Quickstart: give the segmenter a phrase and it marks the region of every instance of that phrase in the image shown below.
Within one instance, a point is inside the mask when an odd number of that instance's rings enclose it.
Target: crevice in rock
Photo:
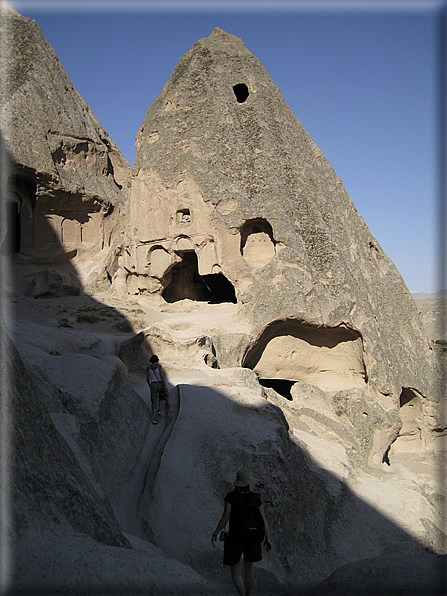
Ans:
[[[272,388],[275,392],[284,397],[288,400],[292,401],[291,389],[295,382],[296,381],[292,381],[283,379],[266,379],[260,378],[259,383],[264,387],[268,388]]]
[[[161,461],[164,449],[174,428],[179,413],[179,386],[174,386],[169,392],[169,399],[165,403],[165,415],[164,424],[159,427],[161,431],[156,434],[149,432],[139,460],[133,471],[130,482],[122,492],[114,507],[115,514],[123,530],[128,533],[136,536],[145,541],[154,542],[153,532],[148,525],[140,508],[140,499],[145,492],[150,492],[155,480]]]

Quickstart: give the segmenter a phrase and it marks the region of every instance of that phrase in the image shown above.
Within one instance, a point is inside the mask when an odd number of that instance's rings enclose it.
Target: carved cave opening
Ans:
[[[19,253],[22,247],[23,231],[22,211],[25,205],[30,213],[34,210],[36,199],[36,183],[32,178],[19,172],[9,176],[6,192],[5,209],[4,213],[5,219],[5,234],[1,243],[0,254],[3,256],[10,256]]]
[[[21,227],[19,207],[18,203],[14,201],[6,201],[5,207],[6,231],[1,247],[1,255],[6,256],[17,254],[20,250]]]
[[[400,409],[399,414],[402,422],[402,426],[396,439],[390,446],[384,456],[383,461],[389,465],[392,461],[393,456],[403,452],[414,452],[420,449],[422,442],[422,428],[423,424],[422,397],[415,389],[403,387],[399,400]]]
[[[199,275],[197,256],[194,251],[192,251],[178,253],[182,260],[173,267],[171,271],[171,281],[164,291],[162,295],[165,301],[169,303],[176,302],[180,300],[187,299],[212,303],[237,302],[234,287],[228,279],[222,273],[205,275]]]
[[[273,236],[273,230],[271,225],[266,219],[262,218],[254,218],[246,221],[241,229],[240,234],[241,239],[240,243],[240,247],[241,255],[243,255],[247,242],[251,235],[260,234],[266,234],[274,246],[275,242]]]
[[[233,86],[233,91],[235,95],[236,99],[238,103],[244,103],[247,99],[249,95],[249,91],[247,85],[243,83],[239,83]]]
[[[356,331],[343,327],[332,328],[311,326],[298,320],[288,319],[270,323],[247,351],[242,360],[242,366],[253,370],[258,376],[262,385],[270,387],[288,399],[291,399],[290,390],[295,382],[309,383],[329,391],[355,387],[364,387],[367,380],[366,370],[363,360],[363,347],[361,335]]]
[[[268,388],[272,388],[275,392],[284,397],[290,401],[292,401],[291,389],[295,382],[295,381],[286,380],[282,379],[267,379],[259,378],[259,382],[261,386]]]
[[[240,251],[241,255],[248,264],[254,267],[263,267],[275,257],[276,251],[276,243],[273,236],[273,230],[271,225],[266,219],[260,218],[255,218],[245,222],[240,231]]]

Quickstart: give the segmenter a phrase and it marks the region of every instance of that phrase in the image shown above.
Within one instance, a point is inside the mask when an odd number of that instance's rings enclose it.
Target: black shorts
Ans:
[[[246,542],[235,539],[228,536],[224,543],[224,552],[223,565],[236,565],[240,560],[243,553],[244,557],[244,560],[248,562],[259,562],[262,558],[262,546],[260,542]]]
[[[163,383],[161,382],[151,382],[150,384],[151,402],[153,410],[157,409],[158,405],[157,400],[160,399],[160,395],[162,394],[164,387]]]

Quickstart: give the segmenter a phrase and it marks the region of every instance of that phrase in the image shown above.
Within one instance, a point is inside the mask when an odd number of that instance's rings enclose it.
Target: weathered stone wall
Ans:
[[[1,48],[4,69],[9,75],[1,78],[2,109],[0,115],[1,134],[14,164],[9,172],[9,188],[7,200],[16,204],[17,215],[20,220],[20,245],[16,251],[25,262],[40,263],[58,262],[74,258],[82,262],[110,249],[120,234],[120,218],[127,195],[126,181],[131,167],[71,83],[53,50],[34,21],[19,15],[7,5],[2,11]]]
[[[64,411],[68,416],[70,407],[63,408],[63,402],[68,398],[50,382],[36,378],[32,370],[26,368],[9,338],[5,329],[3,317],[0,317],[2,349],[2,365],[1,410],[3,435],[2,452],[2,464],[4,477],[9,481],[2,499],[2,507],[7,507],[9,490],[11,531],[4,534],[5,541],[12,540],[14,530],[17,534],[31,530],[37,531],[41,528],[59,527],[90,536],[106,544],[117,546],[130,546],[122,535],[109,501],[104,494],[98,494],[86,475],[73,451],[56,428],[48,411]]]

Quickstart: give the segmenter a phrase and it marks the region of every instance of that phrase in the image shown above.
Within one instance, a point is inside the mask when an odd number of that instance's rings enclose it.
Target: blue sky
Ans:
[[[187,0],[62,0],[11,0],[11,4],[22,14],[36,20],[57,54],[71,81],[132,165],[135,158],[135,136],[148,109],[163,87],[181,56],[217,26],[239,37],[267,70],[295,115],[328,159],[372,233],[400,271],[410,291],[433,292],[442,288],[438,270],[439,240],[439,196],[437,150],[439,139],[437,34],[441,2],[421,0],[363,0],[261,1]]]

